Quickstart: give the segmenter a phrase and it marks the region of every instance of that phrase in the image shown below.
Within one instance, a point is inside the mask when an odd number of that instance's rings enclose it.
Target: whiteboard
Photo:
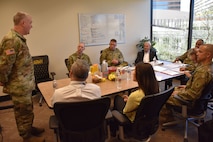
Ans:
[[[80,38],[80,42],[84,42],[86,47],[87,46],[98,45],[109,44],[111,38],[112,39],[116,39],[117,41],[117,43],[125,43],[125,15],[123,14],[79,14],[79,28]]]

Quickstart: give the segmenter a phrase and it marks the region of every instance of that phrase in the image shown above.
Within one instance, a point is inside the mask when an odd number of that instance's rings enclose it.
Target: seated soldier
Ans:
[[[108,64],[108,66],[127,66],[128,64],[128,63],[124,61],[124,59],[123,55],[119,49],[117,47],[116,49],[117,43],[118,42],[114,39],[111,39],[109,45],[109,47],[103,50],[100,57],[100,64],[102,64],[103,60],[107,60],[106,61]]]
[[[193,48],[187,51],[188,55],[187,56],[189,57],[187,57],[190,61],[188,64],[183,67],[180,68],[180,71],[184,71],[185,76],[184,76],[180,78],[181,84],[181,85],[185,85],[188,80],[191,76],[191,75],[194,71],[197,66],[198,66],[196,52],[195,48]]]
[[[188,51],[190,50],[187,51],[182,55],[178,57],[174,60],[174,62],[178,61],[182,61],[180,62],[187,64],[191,62],[192,61],[188,58],[187,54],[188,56]],[[197,41],[194,48],[195,50],[199,49],[199,46],[205,43],[204,42],[202,39],[200,39],[198,40]]]
[[[88,55],[84,54],[83,52],[85,49],[85,44],[83,43],[79,43],[77,49],[77,51],[71,55],[69,56],[68,61],[67,67],[70,72],[71,65],[78,59],[84,60],[90,67],[92,64]]]
[[[199,47],[199,48],[196,55],[197,55],[197,59],[198,65],[190,78],[185,86],[183,85],[176,87],[175,90],[170,97],[167,102],[168,105],[170,106],[165,105],[161,111],[161,113],[162,121],[166,122],[174,120],[172,111],[172,107],[169,106],[182,107],[180,106],[182,105],[180,101],[174,98],[174,95],[178,95],[181,99],[192,102],[192,104],[200,97],[202,92],[205,87],[213,78],[213,65],[212,61],[213,57],[213,44],[204,44]]]

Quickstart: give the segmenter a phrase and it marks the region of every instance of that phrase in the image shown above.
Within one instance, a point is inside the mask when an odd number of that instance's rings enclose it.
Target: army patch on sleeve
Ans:
[[[9,49],[5,50],[6,55],[10,55],[15,54],[15,50],[12,48],[13,49]]]

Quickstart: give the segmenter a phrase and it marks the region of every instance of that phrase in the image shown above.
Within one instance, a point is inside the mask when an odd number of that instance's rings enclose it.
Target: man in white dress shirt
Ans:
[[[76,102],[90,100],[98,98],[102,97],[101,96],[101,92],[100,87],[94,84],[90,83],[86,83],[86,80],[88,76],[89,70],[89,65],[83,60],[78,59],[77,61],[72,64],[70,71],[70,80],[71,78],[70,84],[66,86],[55,90],[51,100],[52,106],[54,106],[54,103],[59,102]]]
[[[151,47],[151,43],[148,41],[146,42],[144,42],[144,46],[142,51],[138,52],[137,57],[135,61],[135,65],[140,62],[143,61],[141,62],[147,63],[153,61],[154,57],[157,61],[158,59],[156,52],[157,52],[155,48],[153,47]]]

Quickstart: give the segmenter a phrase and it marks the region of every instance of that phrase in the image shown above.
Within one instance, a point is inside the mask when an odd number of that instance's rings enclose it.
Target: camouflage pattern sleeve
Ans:
[[[106,61],[108,64],[108,66],[112,66],[111,63],[112,58],[111,61],[108,56],[107,58],[108,54],[108,51],[109,53],[108,48],[104,50],[103,50],[100,57],[100,64],[102,64],[103,60],[107,60]]]
[[[118,59],[119,63],[122,64],[124,60],[124,58],[122,52],[120,50],[116,48],[117,49]]]
[[[14,41],[12,39],[10,40],[5,40],[4,42],[4,38],[0,46],[0,82],[4,83],[8,82],[8,77],[10,74],[14,63],[16,59],[16,52],[14,48],[13,49],[13,45]]]
[[[196,64],[192,62],[193,63],[188,63],[190,64],[186,65],[185,70],[187,70],[193,72],[195,69],[197,65],[198,64]]]
[[[177,58],[182,62],[184,62],[184,61],[187,57],[188,52],[187,51],[182,55]]]

